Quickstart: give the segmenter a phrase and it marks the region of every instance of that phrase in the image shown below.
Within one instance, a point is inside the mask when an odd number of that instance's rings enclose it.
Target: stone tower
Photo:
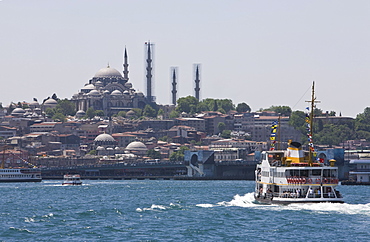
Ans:
[[[172,104],[175,105],[176,105],[177,97],[177,89],[176,74],[176,68],[172,68],[172,92],[171,90],[172,94]]]
[[[151,46],[150,42],[146,42],[147,50],[147,54],[146,65],[147,63],[146,70],[146,74],[147,94],[146,92],[147,99],[149,103],[153,102],[152,91],[152,55]]]
[[[129,80],[128,73],[129,73],[128,68],[129,64],[128,63],[128,57],[126,48],[125,46],[124,56],[123,73],[124,74],[123,77],[127,82]]]
[[[200,97],[200,87],[199,83],[200,85],[199,69],[199,65],[197,64],[198,65],[194,65],[196,66],[195,75],[195,89],[194,87],[195,92],[195,96],[198,101],[199,101]]]

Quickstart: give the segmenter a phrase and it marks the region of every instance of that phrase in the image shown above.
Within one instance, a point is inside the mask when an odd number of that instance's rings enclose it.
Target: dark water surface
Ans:
[[[0,183],[0,224],[0,241],[344,241],[370,241],[370,186],[339,186],[338,188],[345,198],[345,204],[335,204],[325,203],[319,204],[265,205],[255,204],[252,193],[254,182],[250,181],[184,181],[150,180],[108,181],[84,181],[84,186],[61,186],[62,181],[44,181],[40,183]]]

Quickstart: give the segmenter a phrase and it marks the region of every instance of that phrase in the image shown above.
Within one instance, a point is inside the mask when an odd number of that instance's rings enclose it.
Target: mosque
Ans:
[[[107,67],[99,70],[80,91],[80,92],[73,95],[71,100],[76,106],[77,112],[86,112],[90,107],[96,110],[103,110],[106,116],[110,116],[121,111],[128,111],[134,108],[139,108],[143,109],[148,102],[148,100],[141,91],[136,91],[133,87],[132,83],[129,82],[128,72],[128,58],[126,48],[124,54],[123,74],[108,65]]]

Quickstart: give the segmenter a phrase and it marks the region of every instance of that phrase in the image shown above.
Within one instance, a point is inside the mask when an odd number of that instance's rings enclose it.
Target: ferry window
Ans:
[[[321,174],[321,170],[312,170],[312,175],[315,176],[320,176]]]
[[[308,177],[308,171],[307,170],[303,170],[300,172],[300,176]]]
[[[326,169],[323,171],[323,176],[326,177],[330,177],[330,170]]]

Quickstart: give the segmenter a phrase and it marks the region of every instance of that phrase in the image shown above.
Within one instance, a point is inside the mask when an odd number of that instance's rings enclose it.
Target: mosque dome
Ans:
[[[91,90],[95,89],[95,86],[92,84],[88,84],[86,85],[81,89],[84,90]]]
[[[103,133],[105,134],[101,134],[97,136],[94,140],[96,142],[115,142],[115,140],[111,135],[107,134]]]
[[[48,108],[55,108],[57,106],[58,102],[55,100],[51,98],[47,100],[43,103],[45,110]]]
[[[77,111],[75,116],[79,118],[81,118],[85,116],[86,114],[86,112],[82,110],[78,110],[80,111]]]
[[[45,104],[52,105],[56,104],[55,105],[59,104],[57,102],[57,101],[51,98],[47,100],[43,103]]]
[[[103,82],[99,81],[98,80],[95,84],[95,86],[100,87],[102,87],[104,85]]]
[[[100,69],[95,75],[94,77],[99,78],[122,78],[122,76],[120,72],[113,68],[110,68],[108,65],[108,67]]]
[[[129,95],[130,94],[129,91],[126,90],[122,93],[125,95]]]
[[[118,90],[113,90],[115,91],[112,91],[111,95],[122,95],[122,92]]]
[[[139,91],[138,91],[135,93],[139,96],[144,96],[143,92]]]
[[[125,82],[125,87],[130,88],[132,88],[132,83],[128,82],[126,84]]]
[[[137,114],[132,110],[131,110],[127,112],[126,115],[127,117],[134,116]]]
[[[96,96],[100,95],[99,91],[95,90],[92,90],[87,94],[91,96]]]
[[[126,150],[133,151],[146,151],[148,150],[144,143],[137,141],[133,141],[135,142],[131,142],[126,148]]]
[[[106,94],[110,94],[109,90],[106,90],[102,93]]]
[[[22,115],[26,113],[26,111],[24,109],[20,108],[15,108],[12,112],[11,114],[14,115]]]
[[[104,147],[100,146],[99,146],[95,149],[98,151],[104,151],[106,149]]]
[[[40,106],[40,104],[36,101],[34,101],[29,104],[30,108],[35,108]]]

